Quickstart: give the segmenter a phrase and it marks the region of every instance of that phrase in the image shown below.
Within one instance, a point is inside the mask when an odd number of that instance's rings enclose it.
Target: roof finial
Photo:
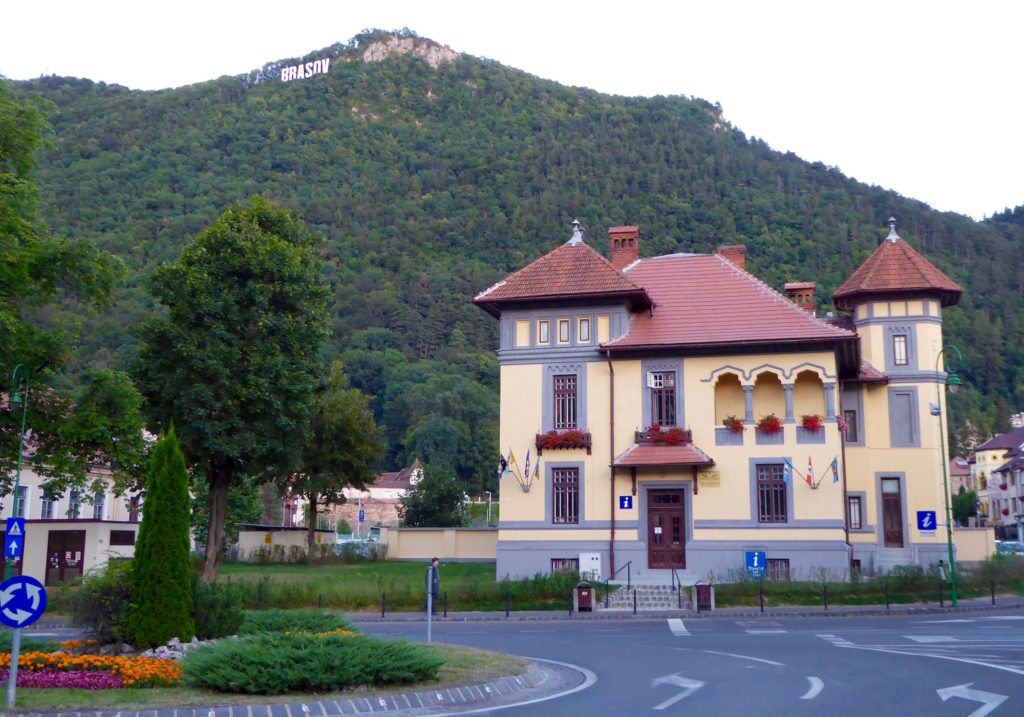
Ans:
[[[886,239],[888,242],[895,243],[901,239],[896,232],[896,219],[891,215],[888,220],[890,228],[890,232]]]
[[[583,243],[583,236],[584,230],[577,218],[572,222],[573,230],[573,235],[569,242],[569,244],[574,246]]]

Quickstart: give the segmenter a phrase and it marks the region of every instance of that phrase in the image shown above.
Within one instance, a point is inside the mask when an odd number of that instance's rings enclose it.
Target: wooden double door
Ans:
[[[660,489],[647,491],[647,511],[648,567],[651,569],[686,568],[685,548],[686,532],[685,492],[681,489]]]
[[[44,585],[54,585],[72,580],[82,575],[83,571],[85,539],[85,530],[50,530],[48,538],[46,580]]]

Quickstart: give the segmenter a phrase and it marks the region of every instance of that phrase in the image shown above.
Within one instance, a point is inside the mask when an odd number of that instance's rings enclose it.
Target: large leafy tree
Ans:
[[[151,282],[151,292],[168,311],[140,326],[141,347],[133,369],[147,402],[148,419],[156,427],[167,427],[172,420],[196,479],[207,485],[209,531],[202,579],[214,581],[222,556],[228,495],[233,485],[249,484],[266,476],[290,472],[308,430],[320,373],[319,350],[326,333],[326,287],[320,276],[321,265],[315,253],[318,241],[294,215],[257,196],[246,206],[233,205],[186,247],[180,259],[157,268]]]
[[[402,497],[398,512],[403,527],[458,527],[464,525],[465,519],[463,508],[465,497],[462,486],[449,466],[443,463],[438,465],[424,467],[423,478]]]
[[[357,389],[349,387],[348,379],[340,363],[336,362],[332,366],[328,385],[317,401],[317,412],[313,419],[310,434],[301,452],[301,459],[295,473],[286,480],[282,488],[290,490],[292,494],[305,497],[308,503],[308,525],[307,558],[311,565],[315,557],[315,540],[316,518],[320,509],[344,502],[343,489],[349,486],[361,489],[374,479],[374,463],[383,453],[385,448],[383,433],[375,424],[368,397]]]
[[[192,613],[192,574],[190,554],[190,501],[186,463],[172,427],[151,452],[146,484],[148,492],[132,565],[132,610],[129,618],[130,632],[135,645],[144,648],[162,645],[175,636],[186,642],[196,633]]]
[[[7,82],[0,81],[0,395],[8,392],[8,382],[19,365],[18,379],[27,378],[28,400],[26,423],[33,451],[25,456],[34,471],[47,478],[46,487],[57,494],[72,486],[86,488],[88,464],[99,460],[115,466],[117,478],[137,469],[142,460],[140,397],[124,374],[102,370],[83,370],[77,394],[54,387],[68,383],[64,378],[69,355],[77,337],[77,324],[54,319],[49,311],[61,300],[96,305],[106,301],[124,272],[121,261],[86,241],[53,236],[38,214],[38,193],[32,174],[35,153],[47,144],[49,103],[33,98],[16,98]],[[21,435],[21,411],[0,410],[0,495],[11,492]],[[122,489],[126,483],[119,480],[114,490]]]

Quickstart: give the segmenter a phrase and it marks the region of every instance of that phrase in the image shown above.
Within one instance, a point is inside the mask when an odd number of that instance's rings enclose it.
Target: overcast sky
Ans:
[[[605,2],[519,1],[506,3],[385,0],[277,2],[214,0],[167,3],[49,0],[43,3],[7,2],[0,12],[0,75],[19,80],[52,74],[79,77],[141,89],[176,87],[257,69],[268,62],[302,55],[351,38],[364,29],[407,29],[464,53],[486,57],[546,79],[620,95],[688,95],[721,103],[726,118],[736,127],[778,149],[839,168],[846,175],[926,202],[935,208],[980,218],[1024,203],[1024,2],[1012,0],[962,2],[895,0],[840,3],[828,0]]]

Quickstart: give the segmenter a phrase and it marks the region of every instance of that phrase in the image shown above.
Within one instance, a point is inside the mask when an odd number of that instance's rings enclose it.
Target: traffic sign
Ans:
[[[365,518],[365,513],[363,509],[360,509],[358,513],[358,521],[359,523],[363,523]]]
[[[20,558],[23,554],[25,527],[25,518],[8,518],[6,522],[6,533],[3,550],[5,558],[12,559]]]
[[[746,551],[746,569],[749,575],[753,578],[759,578],[763,577],[766,563],[766,552],[762,551]]]
[[[936,515],[936,511],[917,511],[917,526],[920,531],[925,534],[933,534],[937,526]]]
[[[632,495],[620,495],[620,509],[625,510],[632,509]]]
[[[23,575],[9,578],[0,585],[0,622],[12,628],[20,628],[32,624],[41,617],[47,606],[47,595],[44,587],[37,579]]]

